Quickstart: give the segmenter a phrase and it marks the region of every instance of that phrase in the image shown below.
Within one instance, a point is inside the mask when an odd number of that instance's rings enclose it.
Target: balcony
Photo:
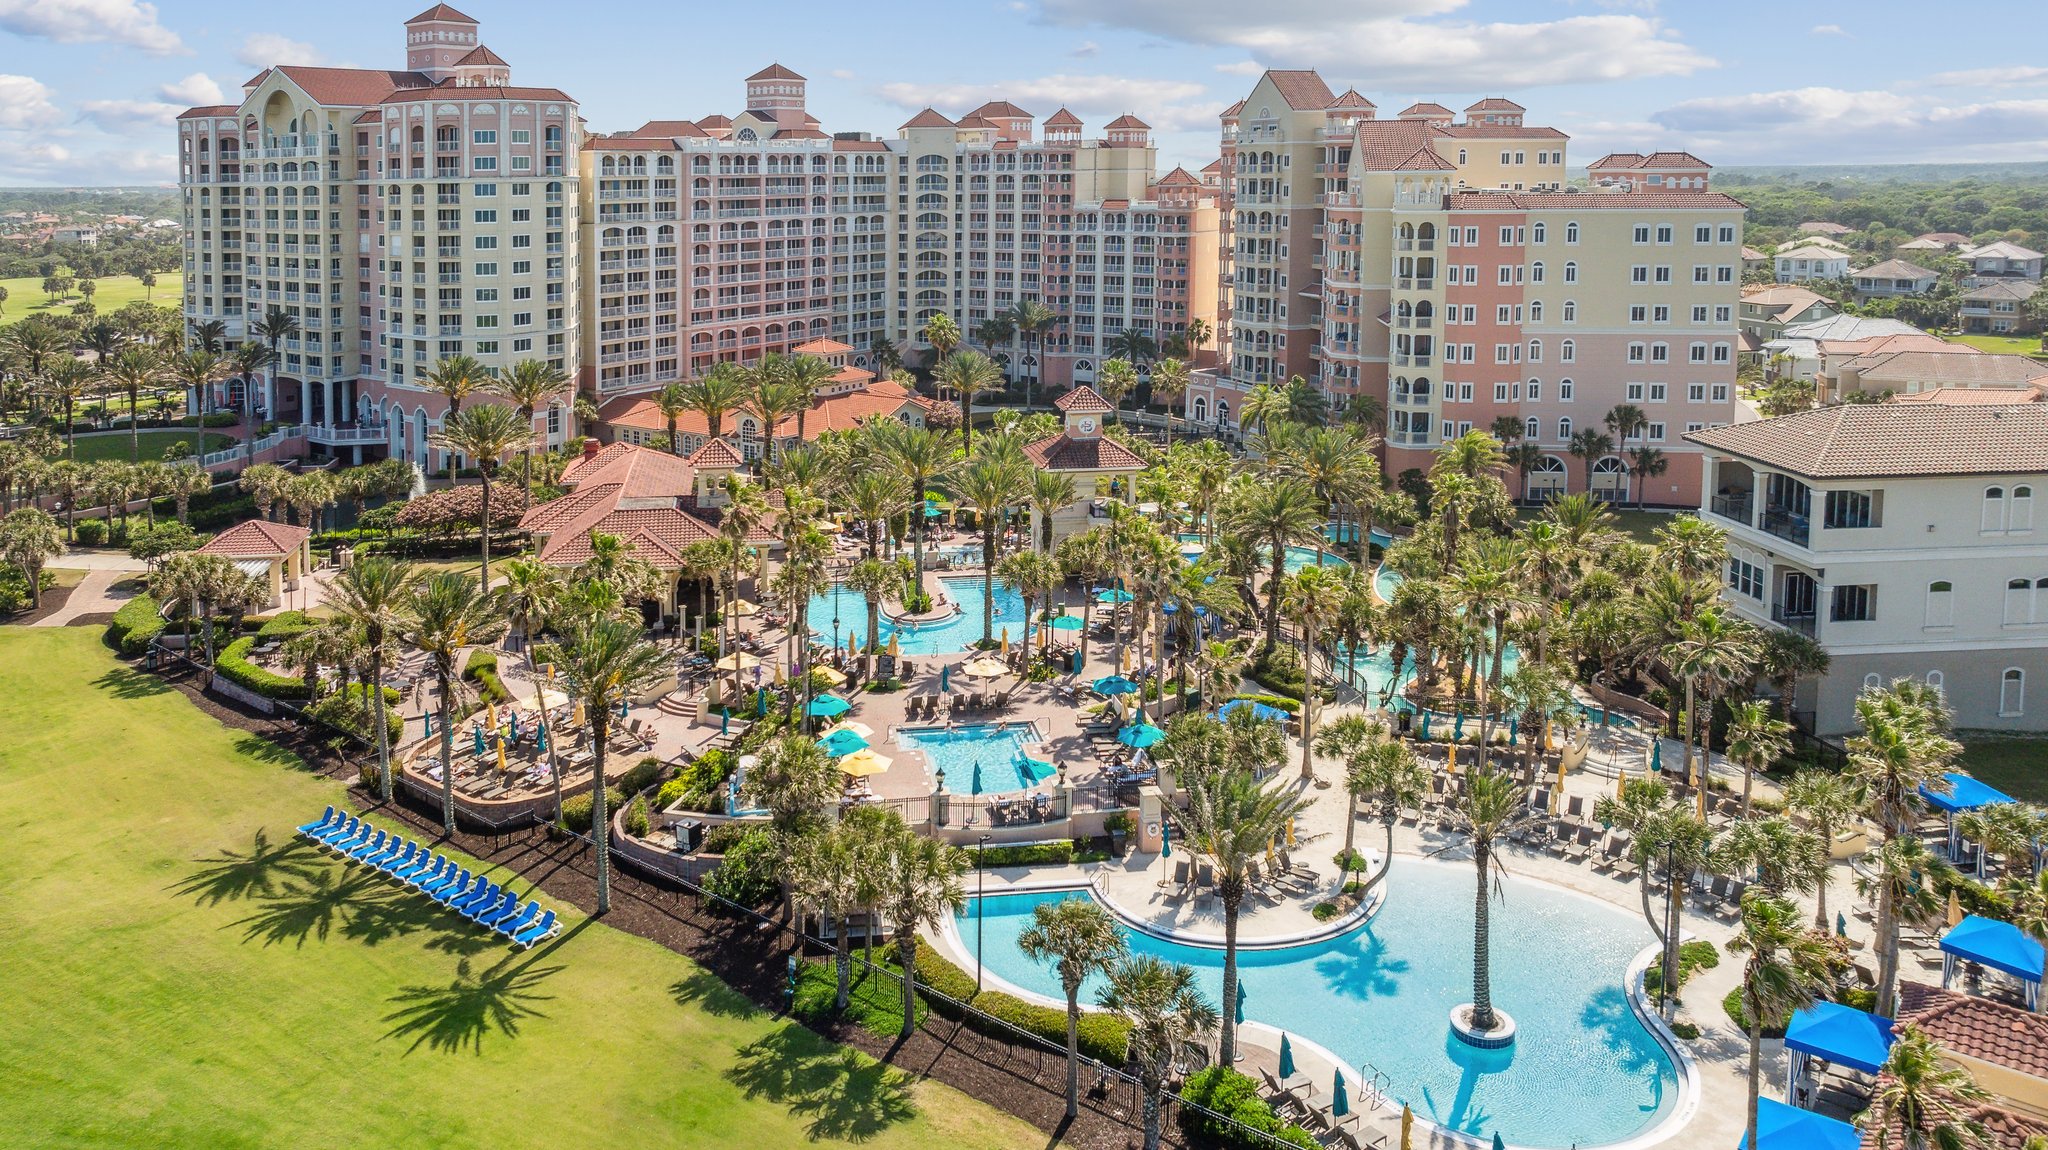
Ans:
[[[1710,510],[1713,514],[1749,526],[1753,521],[1753,496],[1751,492],[1744,491],[1723,495],[1715,495],[1710,500]]]
[[[1815,637],[1817,621],[1816,614],[1810,611],[1804,612],[1790,611],[1781,606],[1773,606],[1771,617],[1773,622],[1789,630],[1795,631],[1810,638]]]
[[[381,423],[331,426],[321,425],[308,425],[302,428],[306,437],[311,443],[327,445],[356,445],[386,442],[389,436],[386,425]]]
[[[1759,526],[1765,532],[1804,547],[1809,545],[1810,535],[1810,521],[1808,517],[1782,508],[1766,507]]]

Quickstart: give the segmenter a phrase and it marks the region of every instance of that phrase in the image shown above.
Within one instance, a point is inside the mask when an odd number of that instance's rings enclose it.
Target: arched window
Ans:
[[[2003,602],[2002,621],[2005,626],[2023,625],[2032,622],[2032,581],[2026,578],[2008,579]]]
[[[1538,244],[1546,243],[1546,224],[1540,221],[1533,224],[1531,228],[1531,242]]]
[[[2031,509],[2032,493],[2031,486],[2019,485],[2012,488],[2010,494],[2007,521],[2007,530],[2013,532],[2031,532]]]
[[[2017,717],[2023,714],[2024,698],[2024,671],[2018,668],[2008,668],[2003,672],[2001,681],[1999,713],[2001,717]]]
[[[1563,282],[1567,284],[1574,284],[1578,282],[1578,266],[1576,261],[1567,261],[1564,266],[1563,275]]]
[[[1924,626],[1932,628],[1952,626],[1953,620],[1953,582],[1942,580],[1928,584]]]
[[[1543,358],[1543,348],[1541,339],[1531,339],[1528,344],[1527,358],[1529,363],[1541,363]]]
[[[1206,422],[1207,416],[1207,402],[1205,398],[1199,396],[1194,398],[1192,406],[1192,418],[1196,423]]]
[[[1565,242],[1569,244],[1575,244],[1579,242],[1579,225],[1575,220],[1567,223],[1565,231]]]
[[[1571,339],[1566,339],[1560,342],[1559,354],[1561,363],[1575,363],[1575,341]]]
[[[1560,441],[1569,441],[1573,427],[1571,416],[1558,419],[1558,437]]]
[[[1863,679],[1863,690],[1880,690],[1883,685],[1882,677],[1876,672],[1866,673]]]
[[[1986,488],[1983,497],[1980,524],[1980,531],[1988,533],[2001,532],[2006,528],[2006,495],[2004,487],[1994,486]]]
[[[1534,284],[1542,284],[1544,281],[1544,272],[1545,270],[1543,261],[1536,261],[1532,263],[1530,271],[1530,281]]]
[[[1534,440],[1540,437],[1540,420],[1534,416],[1525,418],[1524,433],[1526,439]]]
[[[1929,671],[1925,677],[1925,683],[1938,697],[1944,695],[1945,683],[1945,673],[1937,669]]]
[[[1543,323],[1544,307],[1542,301],[1538,300],[1529,302],[1528,309],[1529,320],[1533,324]]]
[[[1562,322],[1569,324],[1576,323],[1576,302],[1572,300],[1567,300],[1562,303],[1561,314]]]

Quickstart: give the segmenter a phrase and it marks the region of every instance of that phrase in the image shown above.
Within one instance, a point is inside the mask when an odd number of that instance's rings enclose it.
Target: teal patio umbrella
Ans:
[[[841,729],[834,731],[818,740],[819,745],[834,757],[840,757],[869,748],[870,744],[866,739],[851,729]]]
[[[1098,593],[1096,598],[1098,602],[1112,604],[1126,604],[1134,601],[1134,594],[1119,588],[1107,588]]]
[[[765,688],[757,688],[757,694],[756,705],[757,717],[762,717],[766,715],[768,709],[767,698],[767,692]]]
[[[1107,696],[1114,696],[1133,693],[1139,690],[1138,684],[1129,678],[1122,675],[1111,675],[1095,680],[1091,686],[1096,693]]]
[[[978,758],[974,761],[971,785],[971,793],[977,795],[981,794],[983,790],[982,763]]]
[[[618,714],[621,719],[627,718],[630,711],[630,700],[622,698],[619,704]]]
[[[433,734],[433,715],[430,711],[422,714],[423,727],[422,736],[429,736]]]
[[[1279,1054],[1278,1077],[1283,1080],[1293,1077],[1297,1070],[1289,1036],[1283,1031]]]
[[[473,727],[475,755],[480,758],[485,756],[488,750],[485,735],[481,725]]]
[[[1078,616],[1061,614],[1051,621],[1052,628],[1057,631],[1067,632],[1083,630],[1086,626],[1085,620]]]
[[[1661,738],[1655,738],[1653,741],[1653,749],[1651,767],[1651,772],[1661,772]]]
[[[1351,1111],[1348,1096],[1348,1088],[1342,1070],[1338,1069],[1334,1073],[1333,1094],[1330,1110],[1331,1117],[1343,1117]]]
[[[808,708],[808,714],[813,717],[828,718],[835,718],[848,712],[852,706],[844,699],[827,692],[813,699]]]
[[[1161,827],[1162,850],[1161,854],[1162,858],[1171,857],[1170,823],[1162,822]]]
[[[1244,1007],[1248,996],[1244,980],[1240,978],[1237,983],[1234,1012],[1234,1021],[1241,1026],[1245,1021]]]
[[[1162,729],[1145,722],[1141,722],[1119,730],[1118,741],[1124,745],[1137,749],[1150,748],[1166,738],[1166,734]]]
[[[950,690],[950,664],[944,664],[941,669],[941,691],[945,692]]]
[[[544,754],[548,749],[548,731],[544,722],[536,726],[536,750]]]

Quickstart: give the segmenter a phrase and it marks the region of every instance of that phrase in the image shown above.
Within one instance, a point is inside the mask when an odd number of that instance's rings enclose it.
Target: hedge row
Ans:
[[[319,622],[302,611],[288,610],[262,621],[256,631],[258,637],[265,640],[287,640],[317,626]]]
[[[1222,1146],[1265,1150],[1276,1143],[1318,1150],[1320,1145],[1304,1127],[1284,1121],[1260,1094],[1258,1084],[1248,1076],[1228,1066],[1209,1066],[1189,1077],[1181,1094],[1182,1099],[1233,1120],[1235,1124],[1224,1122],[1190,1106],[1180,1111],[1181,1125],[1190,1132],[1203,1135]]]
[[[983,869],[1017,866],[1042,865],[1066,865],[1074,862],[1075,848],[1071,841],[979,848],[972,853],[976,863]]]
[[[215,673],[248,690],[268,698],[289,701],[304,701],[312,694],[306,683],[297,677],[276,674],[251,662],[249,656],[258,638],[251,635],[235,640],[217,653],[215,667]]]
[[[334,692],[320,699],[307,708],[307,715],[329,726],[352,733],[367,743],[372,742],[372,718],[369,712],[367,684],[350,683],[346,693]],[[399,710],[400,694],[396,689],[387,687],[384,691],[386,706],[384,716],[391,746],[395,747],[402,741],[404,719]]]
[[[485,701],[497,704],[510,702],[510,694],[497,673],[497,654],[491,650],[478,649],[473,650],[462,673],[462,677],[477,684],[480,694]]]
[[[161,634],[166,625],[158,613],[161,606],[151,597],[143,593],[131,599],[116,611],[106,631],[106,641],[118,648],[123,656],[138,657],[147,652],[151,643]]]
[[[918,946],[915,963],[920,984],[938,993],[927,999],[932,1009],[943,1016],[958,1019],[972,1029],[998,1030],[985,1024],[980,1015],[959,1011],[954,1002],[968,1002],[985,1014],[1064,1048],[1066,1037],[1066,1011],[1029,1003],[997,990],[977,992],[973,976],[952,963],[929,945]],[[1083,1012],[1077,1027],[1080,1053],[1113,1066],[1123,1065],[1129,1041],[1129,1026],[1121,1017],[1101,1012]]]

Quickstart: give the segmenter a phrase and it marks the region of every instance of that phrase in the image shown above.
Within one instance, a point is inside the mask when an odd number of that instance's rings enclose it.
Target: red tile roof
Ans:
[[[1349,88],[1328,106],[1333,109],[1340,108],[1355,108],[1376,109],[1376,105],[1371,101],[1363,96],[1354,88]]]
[[[1291,108],[1297,110],[1320,110],[1328,108],[1335,97],[1325,82],[1315,70],[1273,70],[1266,71],[1265,77],[1271,81],[1284,102]]]
[[[457,61],[457,66],[468,65],[497,65],[510,66],[507,62],[486,46],[480,45]]]
[[[834,355],[849,354],[855,350],[852,346],[829,338],[818,338],[792,348],[792,354],[826,357]]]
[[[995,130],[999,127],[992,121],[974,113],[970,113],[957,122],[956,126],[964,129],[979,130]]]
[[[1064,106],[1063,106],[1045,120],[1045,127],[1082,127],[1082,121]]]
[[[243,522],[220,533],[199,549],[199,553],[234,558],[279,558],[290,554],[304,544],[311,534],[307,528],[257,519]]]
[[[1033,461],[1048,471],[1142,471],[1146,465],[1143,459],[1113,439],[1099,438],[1075,439],[1063,433],[1026,446],[1024,450]]]
[[[203,118],[233,115],[238,113],[239,107],[235,105],[210,105],[190,108],[179,115],[178,119]]]
[[[284,65],[265,71],[249,84],[257,84],[272,73],[282,74],[317,102],[328,105],[371,105],[380,103],[395,91],[428,89],[434,86],[424,74],[412,71],[393,71]]]
[[[1953,1053],[2003,1066],[2037,1078],[2048,1079],[2048,1018],[2015,1006],[2008,1005],[1989,999],[1909,981],[1902,983],[1898,1022],[1913,1023]]]
[[[521,519],[521,528],[546,537],[539,554],[541,561],[564,567],[590,558],[590,536],[594,531],[617,535],[657,566],[673,570],[679,565],[681,551],[691,543],[714,537],[716,528],[694,508],[695,468],[687,461],[662,451],[625,444],[614,444],[571,462],[561,478],[570,493],[529,510]],[[774,534],[765,524],[749,531],[749,542],[773,542]]]
[[[1134,115],[1126,114],[1107,124],[1105,129],[1144,129],[1149,130],[1151,126]]]
[[[1519,112],[1526,112],[1524,107],[1508,99],[1496,97],[1488,97],[1468,106],[1465,111],[1469,113],[1474,112],[1492,112],[1496,111]]]
[[[974,110],[972,114],[990,118],[1029,119],[1032,115],[1009,101],[991,101]]]
[[[1436,130],[1425,122],[1418,120],[1360,121],[1355,127],[1354,158],[1368,171],[1396,171],[1419,150],[1431,149]]]
[[[1834,479],[2048,473],[2048,405],[2026,402],[2020,392],[2008,392],[2015,402],[2004,406],[1925,404],[1845,404],[1685,434],[1684,439],[1711,449],[1761,462],[1812,479]]]
[[[1599,193],[1529,193],[1486,191],[1454,192],[1451,197],[1451,210],[1469,209],[1486,210],[1515,209],[1534,210],[1584,209],[1633,210],[1691,210],[1714,209],[1745,210],[1744,205],[1733,197],[1722,193],[1698,191],[1684,192],[1647,191]]]
[[[737,469],[745,464],[739,452],[722,439],[708,440],[685,460],[693,467],[704,470],[720,470]]]
[[[715,114],[696,121],[701,128],[729,128],[733,124],[732,119],[721,114]]]
[[[954,122],[929,107],[928,106],[899,127],[906,129],[915,128],[955,127]]]
[[[748,81],[767,80],[787,80],[804,81],[805,77],[782,65],[775,63],[746,78]]]
[[[1398,115],[1403,118],[1448,117],[1456,115],[1452,110],[1440,104],[1432,102],[1417,102],[1402,110]]]
[[[1085,384],[1077,385],[1054,401],[1054,407],[1063,412],[1092,413],[1109,413],[1115,409],[1096,390]]]
[[[476,24],[477,21],[444,3],[437,3],[433,7],[406,21],[407,25],[431,21],[452,21]]]

